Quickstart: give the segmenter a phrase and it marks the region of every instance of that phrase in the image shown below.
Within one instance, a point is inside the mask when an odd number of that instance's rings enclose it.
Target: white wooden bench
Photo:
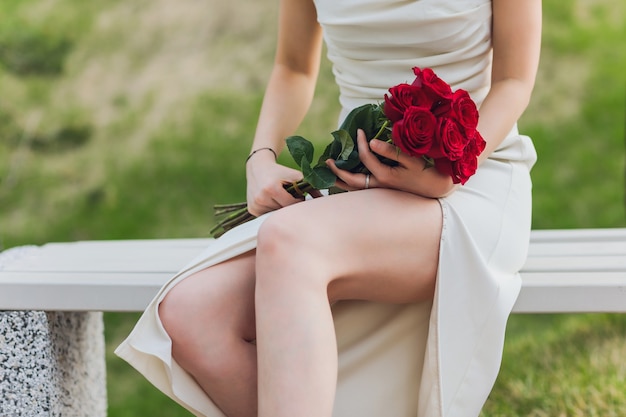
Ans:
[[[95,311],[142,311],[162,284],[210,243],[211,239],[166,239],[162,240],[90,241],[68,243],[50,243],[42,246],[30,256],[7,265],[0,272],[0,310]],[[626,229],[612,229],[536,230],[532,232],[528,259],[522,271],[523,287],[514,309],[515,313],[606,312],[626,312]]]
[[[163,240],[96,241],[68,243],[53,243],[31,248],[22,257],[0,263],[0,415],[10,417],[44,415],[56,416],[88,415],[92,417],[106,417],[106,387],[102,312],[142,311],[163,283],[211,243],[211,239],[167,239]],[[626,312],[626,229],[547,230],[533,231],[528,259],[522,271],[523,288],[513,311],[519,313]]]

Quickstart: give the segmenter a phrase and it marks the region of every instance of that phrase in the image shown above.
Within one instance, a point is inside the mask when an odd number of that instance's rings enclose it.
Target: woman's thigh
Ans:
[[[251,341],[255,338],[254,299],[255,280],[254,275],[255,251],[251,251],[200,271],[184,279],[170,290],[159,306],[159,314],[165,328],[175,341],[179,335],[182,339],[188,339],[190,335],[192,329],[199,338],[223,337],[225,330]]]
[[[274,260],[276,268],[280,268],[280,263],[291,261],[303,263],[302,267],[314,272],[302,274],[303,279],[322,280],[321,284],[328,286],[329,299],[333,301],[344,299],[359,299],[390,302],[409,302],[433,298],[439,255],[439,246],[443,221],[439,200],[425,198],[399,191],[382,189],[372,189],[362,191],[344,193],[316,199],[284,208],[270,216],[259,232],[259,246],[257,250],[260,261],[266,248],[281,247],[280,256]]]

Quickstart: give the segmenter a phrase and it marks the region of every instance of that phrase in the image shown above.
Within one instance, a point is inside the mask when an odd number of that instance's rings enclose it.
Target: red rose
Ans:
[[[478,131],[475,131],[475,135],[473,139],[468,145],[469,146],[470,146],[471,151],[475,153],[476,156],[479,156],[484,150],[486,146],[486,142],[482,136]]]
[[[466,153],[461,160],[455,161],[451,161],[445,158],[435,159],[434,161],[436,169],[442,173],[451,176],[454,184],[465,184],[470,177],[476,172],[478,165],[477,157]]]
[[[470,177],[475,173],[478,167],[478,159],[477,155],[473,155],[467,152],[461,160],[455,162],[456,165],[455,168],[456,177],[461,184],[465,184]]]
[[[478,157],[484,150],[486,146],[486,143],[478,131],[475,131],[475,135],[473,139],[469,141],[464,151],[463,159],[456,161],[455,173],[460,183],[463,184],[475,173],[478,167]]]
[[[393,124],[392,133],[393,142],[397,146],[405,153],[411,156],[420,157],[426,154],[431,148],[435,131],[437,124],[437,120],[427,107],[410,106],[404,113],[404,118]]]
[[[452,99],[453,93],[449,84],[442,80],[428,67],[423,70],[414,66],[413,71],[416,77],[412,85],[423,89],[428,98],[433,102],[433,106],[436,107],[440,104],[448,102]]]
[[[453,119],[446,117],[442,117],[438,119],[438,125],[435,134],[435,141],[433,146],[427,155],[433,159],[446,158],[452,161],[457,161],[462,158],[469,139],[460,125]]]
[[[463,151],[462,158],[456,161],[452,161],[445,157],[439,158],[434,160],[436,169],[442,173],[451,176],[454,184],[458,183],[465,184],[470,177],[475,173],[478,167],[478,157],[482,152],[485,149],[486,143],[478,131],[476,131],[475,137],[467,143],[467,145]]]
[[[416,79],[410,84],[401,84],[389,89],[389,94],[384,97],[384,115],[392,123],[391,134],[394,143],[405,153],[414,157],[427,157],[434,162],[436,168],[441,172],[452,177],[454,183],[465,183],[478,167],[477,158],[487,145],[477,130],[479,113],[476,106],[467,91],[463,90],[452,91],[451,86],[441,79],[429,68],[422,69],[415,67],[413,71]]]
[[[455,179],[454,171],[453,166],[453,162],[444,157],[440,158],[434,159],[434,165],[437,170],[442,174],[447,175],[452,177],[454,183],[458,183]]]
[[[406,84],[400,84],[389,89],[389,95],[385,94],[384,98],[385,102],[383,110],[386,117],[393,123],[394,123],[402,119],[407,108],[414,106],[430,108],[432,104],[428,99],[426,95],[421,88]]]
[[[452,110],[455,114],[460,124],[469,131],[475,130],[477,126],[479,114],[475,104],[467,91],[460,89],[455,91],[452,98]]]

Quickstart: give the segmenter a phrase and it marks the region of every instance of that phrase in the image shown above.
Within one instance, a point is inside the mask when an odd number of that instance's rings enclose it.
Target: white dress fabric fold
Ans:
[[[506,322],[520,290],[519,270],[526,259],[530,230],[531,206],[531,184],[529,172],[537,157],[530,139],[518,133],[516,126],[495,152],[485,161],[469,181],[448,197],[440,199],[444,219],[441,242],[436,294],[433,302],[399,305],[360,301],[340,302],[332,307],[338,341],[339,371],[334,417],[470,417],[478,415],[496,379],[501,359]],[[413,80],[411,67],[430,67],[454,88],[465,88],[479,105],[488,91],[491,60],[491,2],[484,0],[395,0],[388,2],[373,0],[316,0],[316,6],[340,91],[344,117],[354,106],[381,101],[389,86]],[[234,229],[215,241],[165,285],[150,304],[127,339],[117,348],[116,353],[131,364],[159,389],[198,416],[219,417],[225,416],[188,374],[172,358],[170,340],[159,319],[158,305],[172,287],[193,273],[255,248],[258,228],[270,213]]]

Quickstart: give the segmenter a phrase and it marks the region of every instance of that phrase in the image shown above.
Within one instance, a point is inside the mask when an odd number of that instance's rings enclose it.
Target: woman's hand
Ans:
[[[357,133],[357,142],[360,159],[370,172],[369,182],[366,175],[361,173],[352,173],[338,168],[332,160],[327,161],[329,168],[337,175],[338,179],[336,184],[339,188],[350,191],[368,188],[386,188],[395,189],[431,198],[438,198],[447,195],[456,188],[451,178],[438,172],[435,168],[425,168],[425,162],[423,158],[417,158],[406,155],[393,145],[376,139],[367,142],[364,132],[359,129]],[[380,162],[374,153],[398,162],[398,166],[390,166]]]
[[[256,216],[302,201],[302,199],[295,198],[283,188],[283,184],[290,183],[303,179],[301,172],[279,164],[274,160],[274,156],[269,152],[255,154],[246,164],[247,184],[247,198],[248,210],[252,215]]]

